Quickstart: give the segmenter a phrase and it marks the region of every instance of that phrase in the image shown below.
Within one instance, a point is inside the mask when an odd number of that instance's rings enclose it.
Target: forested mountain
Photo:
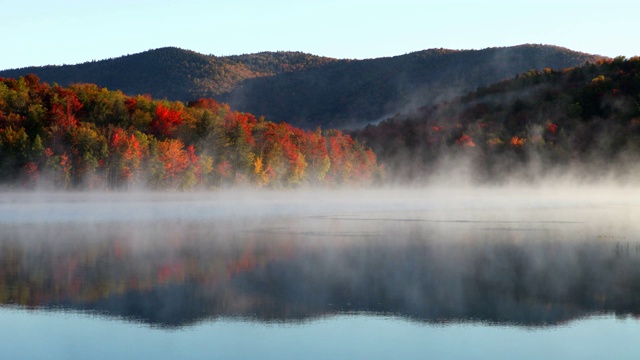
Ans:
[[[192,101],[202,97],[212,97],[233,90],[245,79],[256,77],[277,75],[287,72],[298,71],[336,61],[335,59],[310,55],[299,52],[269,52],[246,55],[221,57],[206,55],[173,47],[167,47],[112,59],[88,62],[76,65],[33,67],[0,71],[0,77],[10,77],[15,78],[29,74],[34,74],[50,84],[56,83],[66,86],[76,83],[93,83],[111,90],[119,90],[128,95],[148,94],[155,98],[173,100]]]
[[[281,122],[276,124],[250,114],[234,111],[227,105],[205,98],[184,104],[178,101],[155,100],[146,95],[126,96],[120,91],[110,91],[92,84],[76,84],[66,87],[41,82],[35,74],[17,78],[0,78],[0,186],[49,187],[60,189],[205,189],[226,186],[269,187],[289,187],[311,185],[363,184],[372,182],[378,173],[375,155],[338,130],[306,131]]]
[[[524,180],[533,181],[547,175],[564,175],[572,169],[582,170],[579,176],[584,179],[603,179],[613,175],[615,179],[632,181],[638,169],[637,159],[640,154],[640,58],[627,59],[620,57],[572,69],[532,71],[522,74],[511,80],[496,83],[452,100],[394,116],[375,126],[371,125],[351,134],[356,138],[371,146],[388,173],[397,180],[423,180],[445,170],[450,179],[467,174],[481,181],[501,181],[517,174]],[[445,161],[453,159],[465,160],[461,162]]]
[[[222,98],[240,109],[264,115],[268,118],[285,118],[292,123],[305,127],[312,127],[319,125],[342,128],[363,126],[381,118],[454,97],[475,89],[479,86],[485,86],[534,69],[541,70],[546,67],[557,69],[582,65],[586,62],[598,61],[599,57],[570,51],[559,47],[535,45],[524,45],[515,47],[460,51],[441,49],[426,50],[394,57],[344,62],[333,62],[317,68],[284,74],[276,77],[249,79],[229,94],[224,94]]]
[[[75,83],[92,83],[130,95],[145,94],[170,100],[191,101],[201,97],[211,97],[224,102],[241,111],[265,116],[267,120],[286,121],[297,126],[312,129],[319,125],[326,127],[356,127],[401,112],[447,99],[533,69],[541,70],[546,67],[557,69],[579,66],[587,62],[595,62],[603,57],[574,52],[560,47],[537,45],[524,45],[512,47],[462,51],[441,49],[426,50],[394,57],[362,60],[335,59],[296,52],[268,52],[245,55],[218,57],[175,48],[163,48],[118,58],[73,65],[37,67],[0,71],[0,77],[17,77],[32,73],[49,83],[56,83],[65,86]]]

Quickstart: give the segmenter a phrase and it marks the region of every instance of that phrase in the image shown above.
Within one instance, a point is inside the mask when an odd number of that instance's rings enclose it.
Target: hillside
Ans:
[[[75,83],[92,83],[130,95],[149,94],[156,98],[164,98],[186,102],[202,97],[212,97],[229,104],[240,111],[263,115],[269,120],[284,121],[309,129],[320,125],[324,127],[353,128],[401,112],[447,99],[533,69],[541,70],[547,67],[558,69],[578,66],[603,58],[558,47],[538,45],[522,45],[513,47],[457,51],[459,50],[433,49],[393,57],[362,60],[341,60],[294,52],[269,52],[235,56],[217,57],[175,48],[163,48],[118,58],[73,65],[37,67],[0,71],[0,77],[17,77],[32,73],[49,83],[56,83],[65,86]]]
[[[613,176],[620,181],[632,181],[638,169],[636,160],[640,154],[640,58],[625,59],[621,57],[559,72],[549,69],[524,73],[511,80],[494,84],[450,101],[394,116],[375,126],[371,125],[351,134],[375,150],[379,160],[396,180],[421,180],[435,176],[470,176],[479,181],[503,181],[515,174],[527,181],[534,181],[550,174],[565,175],[572,169],[582,170],[577,176],[583,179],[603,179]]]
[[[35,74],[44,81],[67,86],[76,83],[92,83],[113,90],[120,90],[128,95],[149,94],[156,98],[172,100],[190,101],[202,97],[212,97],[233,90],[245,79],[264,76],[271,76],[318,66],[337,60],[296,52],[269,52],[238,56],[218,57],[172,47],[167,47],[112,59],[88,62],[76,65],[33,67],[0,71],[0,77],[15,78],[29,74]]]
[[[249,79],[242,83],[242,87],[222,96],[223,100],[240,109],[264,115],[268,118],[283,118],[287,116],[286,120],[298,125],[311,128],[318,125],[333,127],[358,127],[394,114],[455,97],[482,86],[488,85],[534,69],[542,70],[547,67],[558,69],[577,66],[600,59],[596,56],[573,52],[559,47],[532,45],[460,51],[441,49],[427,50],[394,57],[344,62],[333,62],[317,68],[284,74],[274,77]]]

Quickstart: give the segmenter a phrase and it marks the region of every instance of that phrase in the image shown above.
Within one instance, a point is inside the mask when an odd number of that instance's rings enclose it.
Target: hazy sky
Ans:
[[[51,64],[71,64],[120,56],[166,46],[174,46],[214,55],[230,55],[263,51],[292,50],[339,58],[367,58],[398,55],[429,48],[474,49],[530,43],[554,44],[579,51],[609,56],[627,56],[640,55],[639,29],[640,0],[619,1],[562,0],[550,1],[489,0],[483,1],[339,0],[308,1],[270,0],[184,0],[180,1],[160,0],[127,1],[73,0],[0,0],[0,11],[4,33],[0,69]]]

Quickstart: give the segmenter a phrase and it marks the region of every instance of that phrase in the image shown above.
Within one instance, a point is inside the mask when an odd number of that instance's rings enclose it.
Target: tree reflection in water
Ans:
[[[341,313],[389,314],[421,322],[459,322],[472,321],[531,326],[554,325],[598,313],[637,316],[640,312],[640,245],[624,232],[599,234],[588,224],[578,221],[522,220],[464,220],[428,213],[408,213],[393,217],[362,215],[336,216],[266,216],[247,222],[226,219],[90,223],[82,222],[5,224],[0,235],[0,303],[32,308],[86,310],[161,326],[176,327],[218,317],[233,317],[258,321],[300,321]]]

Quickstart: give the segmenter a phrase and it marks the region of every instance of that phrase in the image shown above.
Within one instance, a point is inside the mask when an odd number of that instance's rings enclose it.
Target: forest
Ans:
[[[309,186],[363,185],[413,182],[423,184],[442,174],[449,179],[466,176],[479,183],[500,183],[516,178],[531,182],[580,169],[580,178],[601,180],[607,177],[631,182],[640,169],[636,160],[640,153],[640,58],[617,57],[559,70],[548,68],[524,72],[511,79],[480,87],[464,95],[406,112],[357,130],[346,131],[299,128],[284,122],[276,123],[250,113],[235,111],[227,104],[208,98],[187,102],[154,99],[148,95],[129,96],[94,84],[50,85],[32,74],[16,78],[0,78],[0,184],[11,187],[70,189],[210,189],[231,186],[282,188]]]
[[[393,181],[423,181],[446,169],[454,176],[464,170],[476,182],[503,182],[515,176],[531,182],[553,175],[562,175],[578,169],[583,179],[600,180],[610,177],[622,181],[633,181],[638,170],[637,159],[640,154],[640,58],[605,59],[576,68],[532,70],[518,75],[513,79],[486,86],[447,102],[420,108],[410,113],[399,114],[380,123],[349,133],[372,148]],[[462,164],[465,169],[446,167],[445,162]]]
[[[185,104],[179,101],[157,100],[147,95],[128,96],[119,91],[112,91],[94,84],[76,84],[65,87],[40,81],[38,77],[32,74],[16,78],[0,78],[0,184],[5,187],[64,189],[139,189],[172,190],[208,189],[232,186],[283,188],[317,185],[324,186],[370,184],[380,177],[382,169],[378,166],[374,153],[339,130],[302,130],[284,122],[274,123],[248,113],[234,111],[227,105],[208,98],[202,98]]]

